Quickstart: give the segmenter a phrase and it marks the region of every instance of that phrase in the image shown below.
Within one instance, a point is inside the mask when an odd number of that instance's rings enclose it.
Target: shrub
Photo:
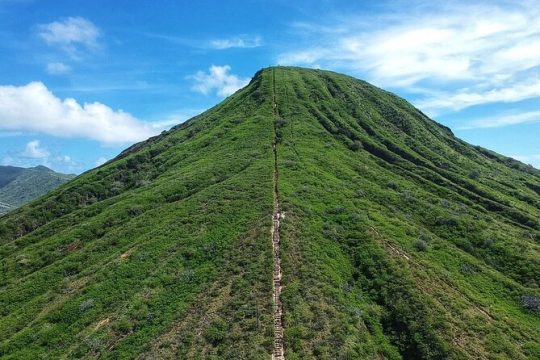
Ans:
[[[414,198],[410,190],[404,190],[402,193],[402,195],[405,201],[410,201],[414,199]]]
[[[397,190],[398,189],[398,185],[397,183],[393,181],[389,181],[386,185],[389,189]]]
[[[424,241],[420,239],[417,239],[413,244],[416,250],[419,251],[426,251],[428,247],[428,244]]]
[[[430,235],[422,233],[421,235],[420,233],[419,240],[424,242],[428,244],[432,241],[432,237]]]
[[[362,149],[363,149],[363,145],[361,141],[357,140],[351,144],[350,143],[349,148],[354,151],[358,151]]]
[[[287,159],[286,159],[282,161],[282,163],[284,167],[293,168],[297,168],[297,164],[296,161]]]
[[[132,321],[131,323],[130,319],[125,316],[121,317],[116,323],[113,324],[113,329],[118,332],[125,334],[129,333],[132,330],[133,326]]]
[[[131,206],[128,211],[129,215],[134,216],[140,215],[143,211],[143,209],[139,206]]]
[[[438,217],[436,221],[436,225],[442,226],[446,226],[453,227],[458,225],[458,221],[454,218],[448,218]]]
[[[461,265],[461,272],[466,275],[471,275],[477,272],[478,269],[473,264],[465,263]]]
[[[91,308],[95,305],[95,301],[92,299],[88,299],[84,301],[79,305],[79,309],[82,313],[83,312]]]
[[[530,295],[523,295],[521,298],[521,305],[526,309],[535,312],[540,312],[540,298]]]
[[[222,342],[227,335],[228,326],[222,319],[218,319],[211,324],[206,331],[204,336],[209,342],[215,346]]]
[[[135,184],[136,187],[142,187],[147,186],[151,184],[151,181],[147,179],[139,179],[141,180],[137,180]]]
[[[480,172],[477,170],[473,170],[468,174],[469,178],[475,180],[479,179],[480,175]]]
[[[84,341],[85,343],[91,351],[97,351],[100,347],[102,343],[100,338],[96,337],[88,337],[84,339]]]
[[[345,206],[339,205],[330,210],[331,215],[332,214],[341,214],[345,212],[346,210]]]
[[[486,248],[491,246],[493,243],[494,242],[493,239],[489,238],[488,238],[484,240],[482,244],[482,247]]]
[[[286,121],[284,118],[278,117],[280,118],[276,119],[276,126],[277,128],[281,128],[285,126],[287,122]]]

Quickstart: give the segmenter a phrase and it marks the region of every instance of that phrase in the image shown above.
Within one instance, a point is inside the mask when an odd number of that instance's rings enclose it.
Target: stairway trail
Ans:
[[[279,115],[277,105],[275,87],[275,73],[273,69],[272,74],[272,104],[274,120],[274,127],[273,152],[274,158],[273,181],[273,218],[271,230],[274,266],[273,273],[273,310],[274,332],[274,345],[272,359],[277,360],[285,360],[284,354],[283,327],[283,308],[281,300],[281,295],[282,285],[281,283],[282,275],[280,249],[280,225],[282,217],[280,210],[278,183],[279,178],[277,156],[277,133],[276,122]]]

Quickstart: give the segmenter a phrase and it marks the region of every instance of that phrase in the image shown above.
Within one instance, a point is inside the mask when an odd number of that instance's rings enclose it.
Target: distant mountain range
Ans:
[[[38,166],[31,168],[25,168],[10,166],[0,166],[0,216],[12,210],[41,196],[57,187],[75,177],[75,175],[58,173],[44,166]]]

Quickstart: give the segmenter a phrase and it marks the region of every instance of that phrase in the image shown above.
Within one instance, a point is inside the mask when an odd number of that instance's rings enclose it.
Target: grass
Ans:
[[[8,205],[8,207],[0,206],[0,216],[8,211],[31,201],[39,197],[56,188],[62,184],[72,179],[75,175],[70,175],[57,173],[43,166],[39,166],[32,168],[23,168],[8,166],[0,166],[0,203]]]
[[[212,109],[164,134],[129,148],[116,159],[82,175],[48,195],[0,219],[0,356],[4,358],[126,358],[269,359],[273,343],[272,312],[272,252],[270,234],[272,210],[273,131],[276,126],[280,200],[285,216],[281,224],[285,353],[287,359],[389,359],[536,358],[540,353],[538,301],[540,216],[539,172],[516,161],[467,144],[398,97],[355,79],[326,71],[278,67],[259,71],[248,86]],[[271,103],[274,90],[280,117],[274,120]]]

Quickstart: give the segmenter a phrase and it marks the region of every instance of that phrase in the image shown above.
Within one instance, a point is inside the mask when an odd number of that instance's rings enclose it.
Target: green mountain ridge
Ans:
[[[46,167],[42,165],[30,168],[25,168],[9,166],[0,166],[0,215],[5,213],[31,201],[43,195],[75,177],[75,175],[57,173]]]
[[[213,108],[160,135],[131,147],[113,160],[70,181],[49,194],[0,218],[0,357],[8,359],[48,358],[229,359],[279,359],[282,344],[286,359],[532,359],[540,357],[540,254],[540,171],[519,162],[457,139],[449,129],[435,122],[401,98],[351,77],[326,71],[275,66],[259,71],[248,85]]]

